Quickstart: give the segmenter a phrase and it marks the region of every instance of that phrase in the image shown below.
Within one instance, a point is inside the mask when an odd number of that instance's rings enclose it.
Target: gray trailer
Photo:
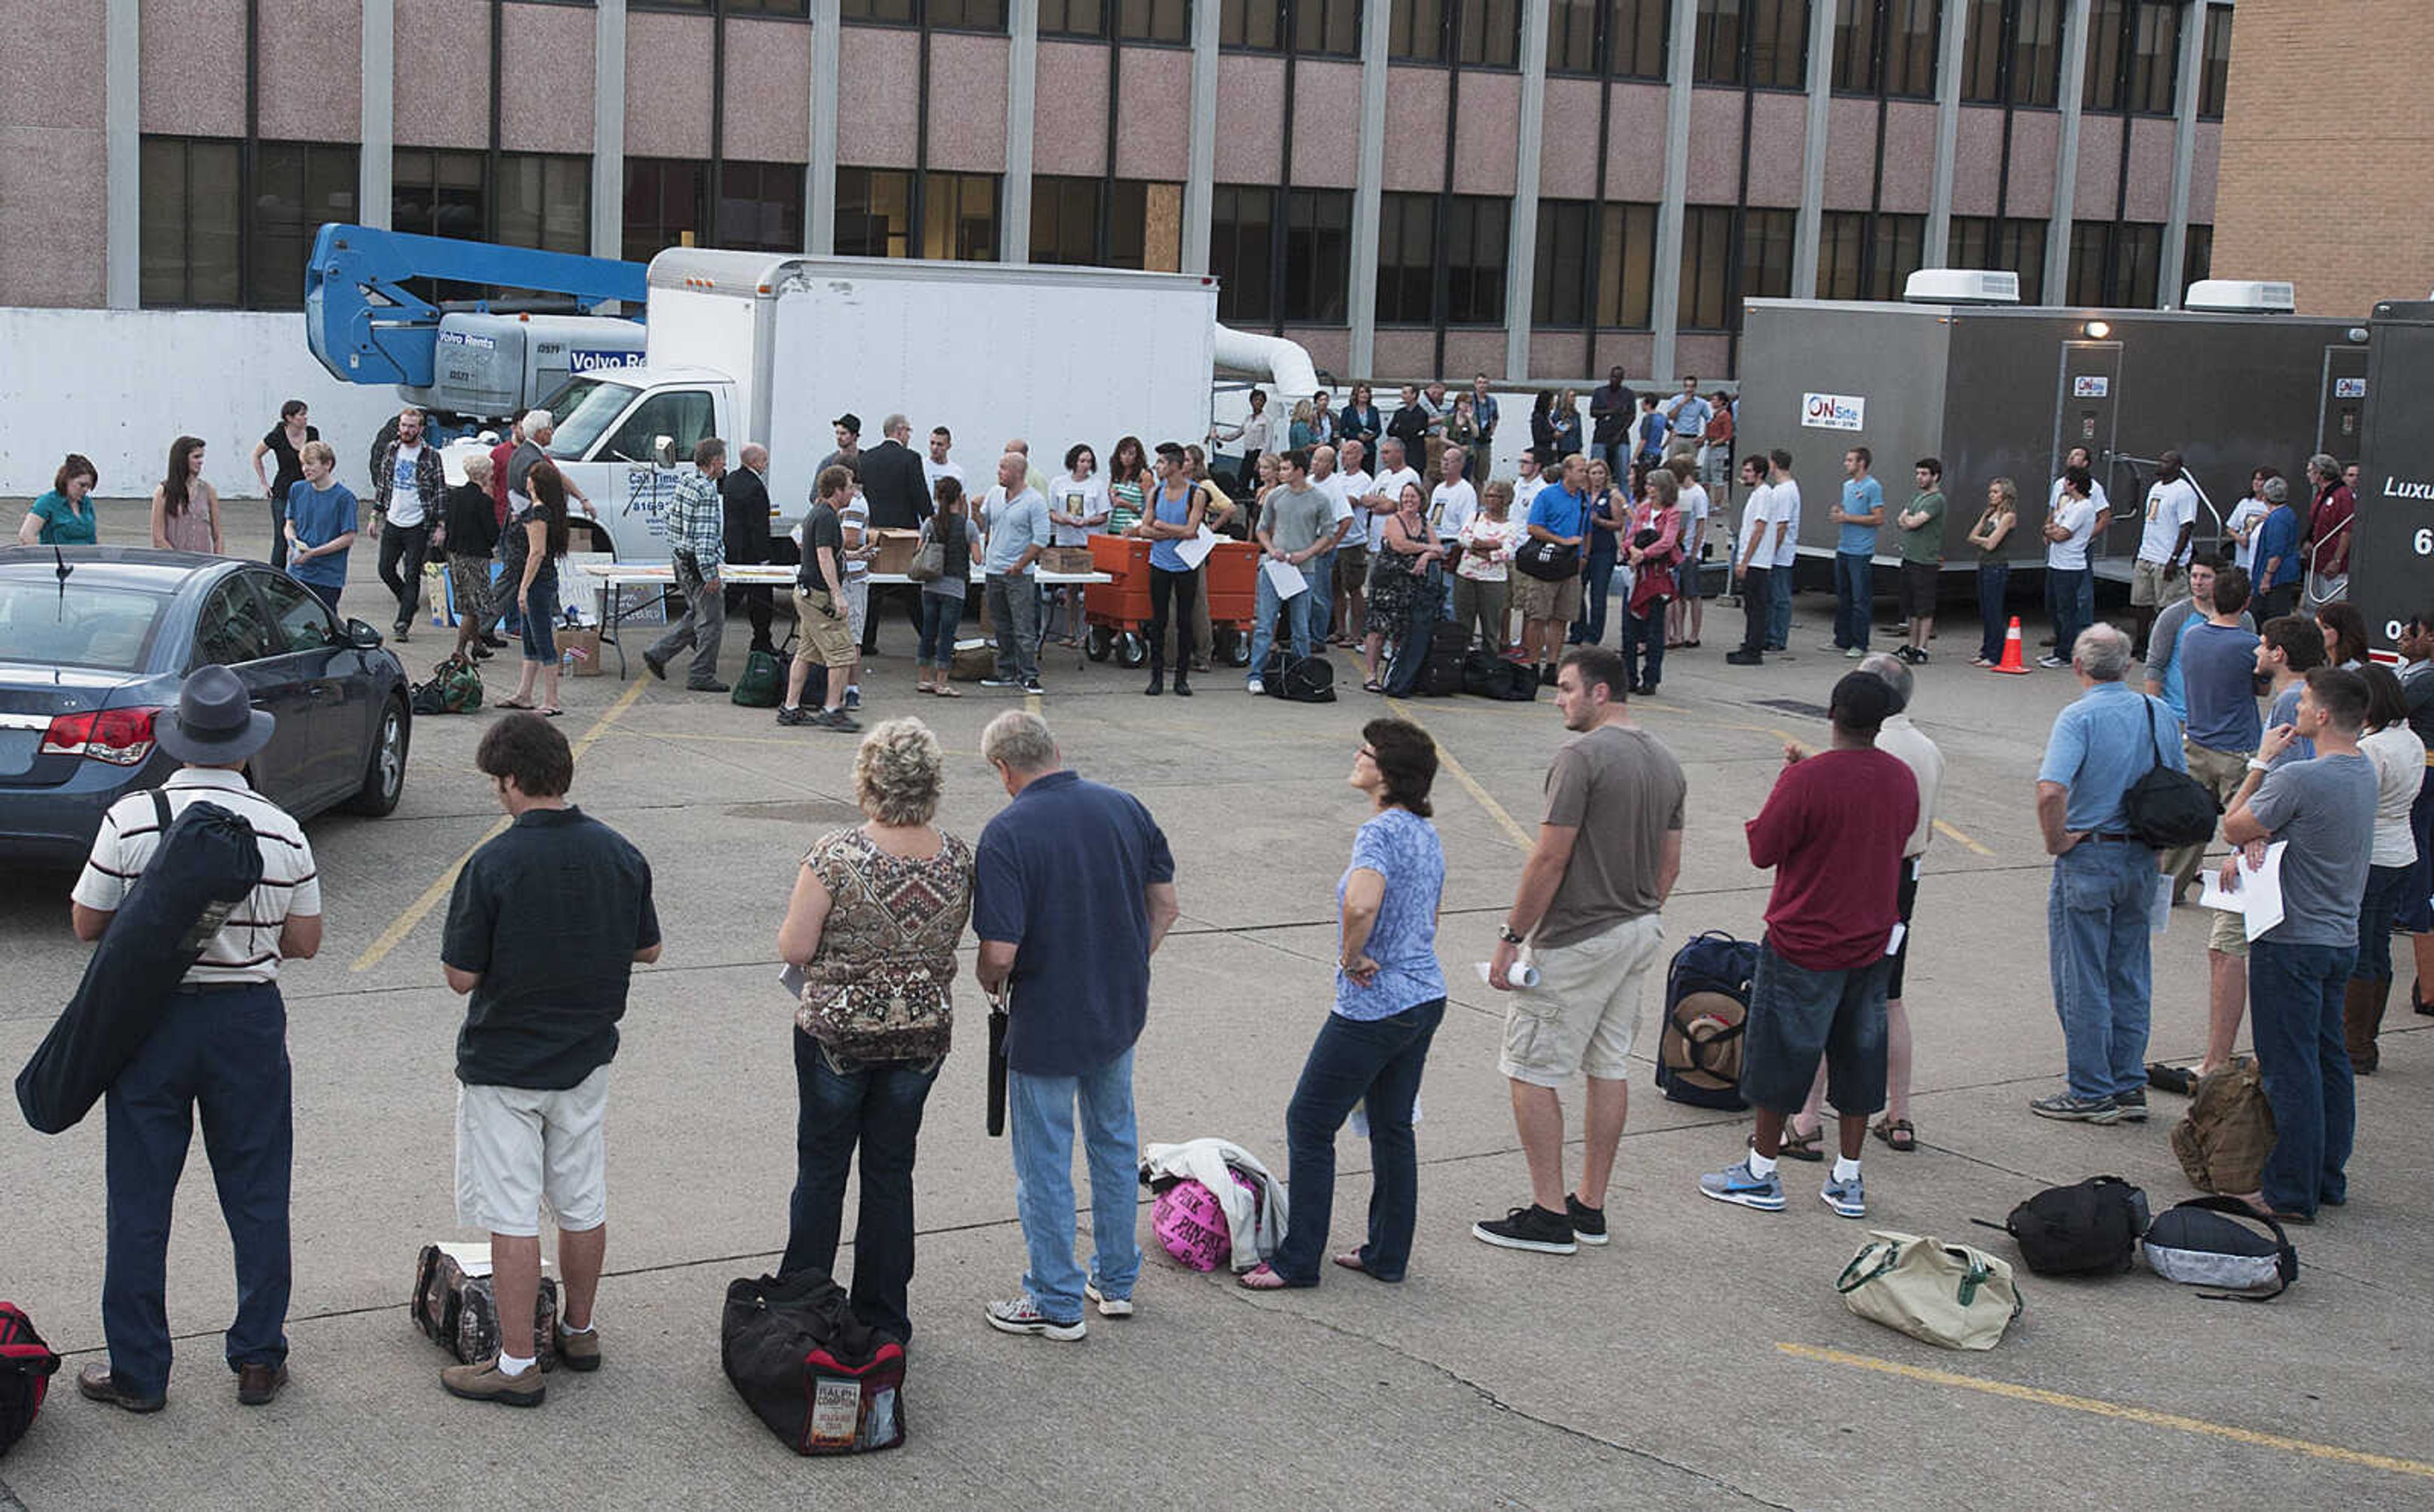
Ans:
[[[1892,517],[1913,493],[1912,462],[1940,457],[1946,499],[1945,570],[1969,572],[1979,554],[1965,542],[1994,478],[2010,476],[2020,490],[2020,519],[2003,552],[2015,566],[2042,569],[2047,493],[2069,448],[2085,445],[2114,508],[2113,522],[2090,554],[2100,579],[2126,580],[2139,540],[2141,508],[2160,451],[2177,449],[2206,501],[2195,532],[2202,550],[2213,550],[2255,466],[2278,467],[2305,503],[2304,463],[2313,451],[2356,458],[2361,440],[2368,359],[2365,329],[2351,322],[2288,314],[1764,299],[1746,303],[1737,451],[1744,457],[1780,447],[1792,451],[1804,506],[1799,552],[1821,565],[1835,552],[1838,532],[1826,516],[1840,496],[1843,454],[1853,445],[1870,448],[1889,508],[1876,561],[1888,570],[1897,558]]]
[[[2366,379],[2365,438],[2360,464],[2349,582],[2350,596],[2364,615],[2378,659],[2395,660],[2394,649],[2404,624],[2434,608],[2434,300],[2378,302],[2372,318]]]

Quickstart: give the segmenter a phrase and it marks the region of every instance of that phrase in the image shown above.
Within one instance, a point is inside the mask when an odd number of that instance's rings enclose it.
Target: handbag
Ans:
[[[1007,1095],[1007,1064],[1005,1057],[1005,1042],[1008,1026],[1008,1016],[1004,997],[991,997],[987,1021],[988,1053],[986,1127],[988,1137],[999,1137],[1003,1135]]]
[[[945,575],[946,551],[944,540],[937,537],[932,527],[935,518],[934,515],[932,521],[924,524],[919,544],[913,559],[906,569],[906,576],[915,583],[925,584],[941,580]]]
[[[1578,545],[1533,537],[1515,552],[1514,564],[1526,574],[1540,581],[1559,582],[1580,575],[1580,549]]]
[[[1942,1348],[1992,1350],[2022,1307],[2010,1264],[1976,1248],[1891,1231],[1874,1231],[1835,1283],[1847,1308],[1853,1313]]]
[[[2153,766],[2124,791],[2122,805],[2126,828],[2137,841],[2159,850],[2203,844],[2212,839],[2220,810],[2212,793],[2193,777],[2163,764],[2155,725],[2153,702],[2149,708]]]

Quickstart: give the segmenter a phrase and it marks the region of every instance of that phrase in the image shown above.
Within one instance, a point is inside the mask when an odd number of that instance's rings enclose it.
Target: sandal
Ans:
[[[1805,1135],[1799,1134],[1788,1121],[1779,1141],[1778,1159],[1789,1159],[1820,1164],[1825,1160],[1822,1146],[1824,1128],[1822,1122],[1818,1129]]]
[[[2194,1096],[2199,1077],[2194,1068],[2177,1067],[2162,1062],[2150,1062],[2146,1068],[2148,1082],[2151,1087],[2185,1096]]]
[[[1252,1290],[1272,1290],[1288,1289],[1294,1284],[1275,1271],[1268,1264],[1263,1262],[1237,1278],[1239,1286]]]
[[[1914,1152],[1917,1147],[1915,1130],[1911,1121],[1906,1119],[1880,1119],[1872,1126],[1871,1133],[1894,1150],[1901,1152]]]
[[[491,706],[495,709],[527,711],[532,711],[537,706],[532,704],[519,701],[512,698],[497,700]]]
[[[561,717],[564,711],[559,707],[548,705],[539,705],[534,707],[533,711],[547,719],[554,719]]]
[[[960,691],[945,684],[934,685],[931,690],[935,696],[947,698],[959,698],[964,696]]]
[[[1378,680],[1374,678],[1363,681],[1363,691],[1374,694],[1379,694],[1384,691],[1383,685]]]

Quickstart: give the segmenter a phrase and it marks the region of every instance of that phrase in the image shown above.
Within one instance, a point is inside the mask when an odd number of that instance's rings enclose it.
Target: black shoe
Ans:
[[[1187,679],[1182,673],[1178,672],[1174,680],[1174,694],[1179,697],[1191,697],[1193,692]]]
[[[1575,1231],[1567,1217],[1534,1204],[1510,1210],[1504,1218],[1475,1223],[1472,1231],[1474,1237],[1494,1247],[1568,1256],[1576,1252]]]
[[[507,649],[511,643],[506,639],[496,636],[485,635],[480,637],[483,644],[494,651]]]
[[[1593,1208],[1582,1202],[1576,1195],[1567,1194],[1567,1216],[1578,1243],[1599,1246],[1606,1245],[1609,1237],[1604,1212],[1602,1207]]]
[[[1044,689],[1038,678],[1035,676],[1024,679],[1021,686],[1025,693],[1037,695],[1044,693]]]
[[[1763,656],[1759,654],[1737,650],[1727,654],[1724,659],[1728,665],[1739,666],[1763,666]]]
[[[395,639],[403,643],[410,640],[411,623],[399,623],[393,626],[393,635]]]
[[[1538,675],[1538,682],[1540,687],[1554,687],[1557,681],[1557,668],[1552,662],[1540,665]]]
[[[90,1400],[137,1414],[147,1414],[160,1411],[165,1404],[165,1396],[142,1397],[121,1389],[114,1380],[108,1364],[96,1362],[83,1367],[77,1375],[77,1383],[79,1393]]]
[[[666,676],[665,663],[657,657],[651,651],[646,649],[642,654],[642,657],[651,674],[658,680],[664,681]]]
[[[1153,670],[1149,683],[1143,690],[1145,696],[1159,696],[1163,694],[1165,679],[1163,670]]]
[[[714,680],[696,682],[689,681],[686,686],[687,690],[700,692],[722,693],[731,690],[729,685]]]
[[[288,1372],[284,1365],[248,1364],[240,1368],[238,1373],[237,1400],[242,1406],[263,1406],[272,1402],[288,1382]]]
[[[476,662],[491,659],[494,654],[487,645],[477,641],[470,649],[470,659]]]
[[[818,712],[801,707],[781,707],[776,713],[776,722],[780,726],[796,727],[812,724],[819,719]]]

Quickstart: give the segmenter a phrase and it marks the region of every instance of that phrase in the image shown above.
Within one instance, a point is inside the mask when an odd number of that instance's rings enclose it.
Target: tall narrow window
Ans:
[[[1750,42],[1749,85],[1759,88],[1798,90],[1806,88],[1808,6],[1806,0],[1746,0]]]
[[[1894,97],[1931,98],[1935,95],[1938,44],[1938,0],[1887,0],[1881,82],[1883,93]]]
[[[1825,212],[1821,218],[1816,296],[1823,299],[1852,300],[1866,297],[1863,271],[1869,217],[1866,212]]]
[[[1585,75],[1597,73],[1597,26],[1605,0],[1551,0],[1548,35],[1547,70],[1551,73]]]
[[[1506,274],[1511,201],[1503,197],[1453,195],[1446,207],[1445,254],[1448,269],[1447,324],[1501,326],[1505,319]]]
[[[2019,277],[2021,303],[2033,304],[2042,301],[2046,222],[2040,219],[2007,218],[1998,223],[1993,217],[1951,216],[1945,263],[1956,268],[2014,271]]]
[[[803,164],[728,161],[722,163],[714,220],[714,237],[719,246],[732,249],[784,253],[803,250],[805,220],[805,168]]]
[[[1878,0],[1837,0],[1834,49],[1831,81],[1834,90],[1841,93],[1875,93],[1876,84],[1875,59],[1877,42]]]
[[[2008,41],[2006,0],[1964,0],[1966,31],[1963,51],[1962,95],[1963,102],[1996,104],[2003,102],[2002,66]]]
[[[2014,104],[2049,109],[2060,103],[2062,41],[2065,0],[2014,0],[2015,24],[2012,44],[2009,97]]]
[[[590,159],[581,156],[507,153],[499,156],[500,177],[495,195],[496,240],[504,245],[582,254],[590,249]]]
[[[1448,57],[1448,0],[1390,0],[1389,56],[1398,61],[1443,62]]]
[[[1693,74],[1696,83],[1740,84],[1743,25],[1743,0],[1694,0],[1698,8],[1693,35]]]
[[[2122,56],[2125,24],[2134,0],[2089,0],[2083,101],[2083,110],[2110,111],[2122,108]]]
[[[352,144],[294,142],[257,143],[251,215],[248,228],[247,305],[261,310],[301,308],[303,302],[305,266],[313,240],[323,223],[356,221],[359,149]]]
[[[1460,25],[1459,59],[1464,65],[1506,68],[1517,67],[1520,34],[1520,8],[1518,0],[1454,0]]]
[[[839,167],[836,171],[835,250],[839,255],[902,258],[914,255],[912,205],[915,176],[911,170]]]
[[[2211,225],[2189,224],[2185,229],[2181,289],[2167,291],[2175,304],[2184,297],[2187,284],[2210,279],[2214,229]]]
[[[998,178],[994,175],[929,172],[922,178],[922,256],[932,260],[993,261],[998,257]]]
[[[2227,6],[2212,6],[2206,10],[2202,81],[2199,112],[2202,117],[2219,119],[2223,115],[2227,92],[2233,28],[2233,9]]]
[[[1592,201],[1540,199],[1533,288],[1532,325],[1544,328],[1577,329],[1587,326],[1590,315],[1590,230],[1596,205]]]
[[[1787,297],[1791,295],[1792,250],[1797,212],[1788,209],[1752,209],[1742,212],[1742,248],[1740,293],[1742,298],[1764,297]]]
[[[1667,38],[1670,3],[1688,3],[1688,0],[1610,0],[1605,8],[1607,55],[1606,71],[1615,77],[1661,79],[1666,74]]]
[[[2135,8],[2130,44],[2126,108],[2134,112],[2168,115],[2173,113],[2178,70],[2181,22],[2180,6],[2173,0],[2143,0]]]
[[[1596,324],[1603,329],[1646,330],[1652,323],[1656,205],[1646,203],[1610,203],[1605,206],[1599,269]]]
[[[682,244],[688,235],[699,238],[706,226],[708,164],[693,160],[627,157],[624,162],[624,205],[621,245],[623,257],[628,262],[646,262],[663,248]]]
[[[1271,253],[1276,191],[1267,185],[1213,185],[1211,203],[1210,273],[1219,280],[1219,319],[1246,326],[1273,322],[1276,316],[1275,287],[1272,275]]]
[[[141,141],[140,187],[141,302],[147,307],[232,307],[241,303],[239,142],[146,136]]]
[[[1379,262],[1376,321],[1382,325],[1428,325],[1433,320],[1436,195],[1424,194],[1388,193],[1381,195],[1379,229]]]
[[[1738,315],[1730,297],[1733,208],[1726,206],[1688,206],[1684,208],[1684,228],[1680,269],[1680,290],[1677,324],[1682,330],[1724,331],[1733,329]]]
[[[1878,213],[1875,217],[1866,297],[1882,302],[1900,299],[1910,275],[1922,265],[1926,217],[1918,214]]]
[[[1295,189],[1288,193],[1283,275],[1284,295],[1282,318],[1290,322],[1335,326],[1347,322],[1353,191],[1330,189]]]

